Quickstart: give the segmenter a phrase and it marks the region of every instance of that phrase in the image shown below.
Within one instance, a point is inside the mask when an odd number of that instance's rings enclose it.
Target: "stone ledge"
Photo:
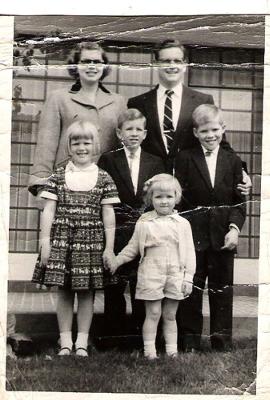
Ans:
[[[40,289],[37,289],[35,284],[29,281],[21,281],[17,280],[19,281],[9,281],[8,284],[8,291],[11,292],[33,292],[31,293],[39,292],[40,294]],[[260,287],[256,284],[238,284],[234,285],[234,295],[237,296],[252,296],[250,297],[258,296],[259,288]],[[56,292],[57,288],[54,287],[49,290],[52,292]]]
[[[32,314],[29,313],[25,314],[20,314],[16,315],[16,331],[26,334],[33,338],[40,339],[44,338],[48,339],[52,339],[56,341],[59,335],[56,314],[52,313],[44,314]],[[257,337],[257,318],[253,317],[233,317],[233,337]],[[90,332],[90,336],[94,338],[98,337],[103,338],[109,338],[106,334],[106,328],[104,325],[103,314],[94,314],[93,320]],[[204,316],[203,335],[209,335],[209,325],[210,321],[208,316]],[[130,321],[131,316],[127,315],[127,327],[131,326]],[[125,336],[131,336],[135,334],[130,330],[127,331]],[[74,318],[73,328],[73,332],[76,332],[76,323]]]

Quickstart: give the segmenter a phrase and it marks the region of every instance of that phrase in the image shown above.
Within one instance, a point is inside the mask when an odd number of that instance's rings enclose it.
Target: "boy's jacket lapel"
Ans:
[[[230,161],[228,155],[230,154],[227,150],[225,154],[225,150],[220,147],[219,150],[217,158],[216,168],[215,179],[215,183],[214,187],[216,187],[218,186],[221,181],[222,183],[223,178],[226,173],[227,169],[230,164]]]
[[[117,152],[117,162],[115,163],[116,167],[118,170],[119,174],[122,178],[126,185],[129,191],[134,195],[134,190],[131,177],[128,162],[125,153],[124,149],[119,149],[121,150],[116,150]]]
[[[202,177],[209,189],[211,190],[213,189],[209,173],[207,165],[203,151],[200,145],[193,149],[192,157],[193,161]]]

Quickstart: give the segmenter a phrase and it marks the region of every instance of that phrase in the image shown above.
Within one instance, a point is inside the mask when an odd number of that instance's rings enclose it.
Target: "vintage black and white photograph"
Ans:
[[[256,394],[261,184],[265,26],[265,16],[236,14],[208,15],[109,16],[65,15],[19,15],[14,17],[9,220],[9,252],[6,343],[6,391],[109,393],[233,395]]]

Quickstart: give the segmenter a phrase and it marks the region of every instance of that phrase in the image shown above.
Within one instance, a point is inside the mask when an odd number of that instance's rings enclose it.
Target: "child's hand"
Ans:
[[[116,258],[114,255],[114,258],[110,260],[110,263],[109,268],[112,275],[115,273],[118,267],[118,266],[116,262]]]
[[[103,253],[103,260],[104,268],[106,269],[110,269],[110,263],[112,259],[114,259],[115,256],[113,251],[109,249],[105,249]]]
[[[225,236],[224,242],[224,246],[220,249],[223,250],[231,250],[235,249],[238,244],[238,239],[239,235],[238,231],[234,228],[231,228],[227,234]]]
[[[243,170],[242,173],[243,177],[242,179],[243,183],[239,183],[237,186],[237,188],[241,193],[241,194],[246,196],[250,194],[251,186],[252,188],[252,183],[250,178],[248,174]]]
[[[104,266],[107,270],[108,268],[113,275],[118,267],[116,261],[116,257],[113,251],[107,251],[109,252],[104,251],[103,256],[103,257]]]
[[[186,281],[184,280],[182,284],[182,291],[184,295],[184,297],[186,297],[190,295],[191,294],[193,285],[192,282]]]
[[[44,241],[43,242],[41,248],[41,256],[40,261],[41,259],[41,264],[47,265],[49,257],[51,252],[51,248],[50,241],[48,240]]]

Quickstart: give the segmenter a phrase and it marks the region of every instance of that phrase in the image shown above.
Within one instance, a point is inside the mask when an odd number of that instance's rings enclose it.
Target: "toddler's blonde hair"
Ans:
[[[163,174],[158,174],[153,177],[144,183],[144,201],[147,207],[153,206],[152,205],[152,200],[153,192],[156,190],[166,191],[167,190],[173,190],[175,193],[176,200],[176,204],[178,204],[179,203],[181,199],[182,191],[181,187],[177,179],[173,176],[168,174],[162,173]]]

